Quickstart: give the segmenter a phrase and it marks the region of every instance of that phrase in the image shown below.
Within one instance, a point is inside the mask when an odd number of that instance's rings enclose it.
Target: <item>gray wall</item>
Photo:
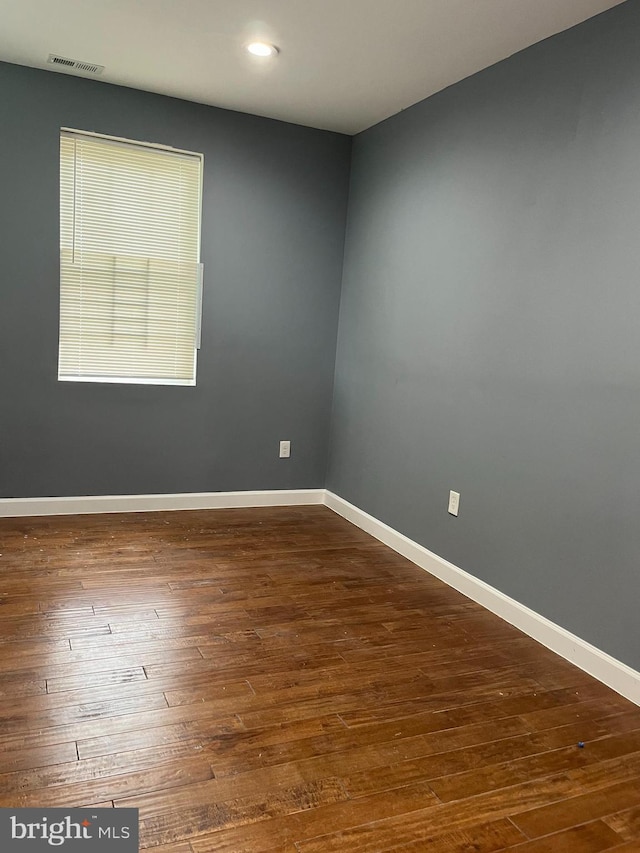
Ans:
[[[328,488],[446,558],[632,666],[640,668],[640,263],[640,3],[629,3],[496,65],[360,135],[354,141]],[[459,518],[446,513],[449,488],[462,492]]]
[[[0,495],[10,497],[320,487],[324,484],[335,352],[351,142],[350,138],[58,74],[0,63]],[[57,377],[59,270],[59,129],[62,125],[204,152],[203,249],[205,276],[203,333],[196,388],[59,383]],[[278,460],[278,439],[292,440],[292,459]]]

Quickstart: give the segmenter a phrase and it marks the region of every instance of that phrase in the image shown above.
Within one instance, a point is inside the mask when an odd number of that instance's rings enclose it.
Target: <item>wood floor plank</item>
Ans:
[[[0,807],[32,807],[36,808],[57,807],[79,807],[89,805],[106,800],[115,801],[121,798],[142,796],[153,791],[177,788],[212,778],[212,772],[208,763],[198,758],[190,759],[182,757],[179,761],[167,762],[140,770],[133,770],[113,775],[50,787],[30,787],[22,791],[0,794]]]
[[[166,745],[149,748],[121,752],[116,755],[109,755],[74,761],[25,770],[18,770],[0,775],[0,795],[5,795],[14,790],[23,790],[31,788],[52,788],[114,775],[120,775],[142,769],[148,769],[184,756],[188,759],[199,756],[201,752],[201,746],[198,740],[189,739]]]
[[[218,679],[209,672],[179,674],[164,680],[156,679],[152,681],[137,673],[133,680],[108,671],[95,673],[95,682],[86,687],[72,686],[76,688],[46,693],[39,692],[24,698],[8,698],[0,710],[0,731],[4,718],[25,711],[32,713],[63,712],[65,707],[84,705],[98,706],[102,703],[116,702],[125,704],[128,700],[144,709],[145,697],[149,708],[167,705],[164,695],[169,693],[170,688],[185,685],[184,689],[206,692],[207,700],[226,700],[229,706],[227,713],[233,713],[234,704],[231,700],[236,697],[248,697],[249,703],[247,707],[254,709],[255,694],[247,680],[228,680],[223,672]],[[239,701],[238,709],[246,707]]]
[[[52,765],[63,764],[76,761],[78,757],[75,741],[48,746],[26,749],[7,750],[4,744],[0,743],[0,748],[3,754],[1,768],[3,774],[23,770],[41,768]]]
[[[383,768],[378,768],[354,774],[343,780],[347,789],[352,796],[359,796],[379,790],[396,787],[403,784],[408,772],[415,779],[428,779],[431,788],[439,795],[436,785],[441,776],[460,778],[471,768],[486,768],[494,765],[501,766],[506,759],[512,762],[527,755],[535,755],[544,748],[540,737],[533,735],[522,736],[481,743],[468,747],[439,752],[409,761]]]
[[[139,731],[149,730],[192,722],[203,729],[205,733],[232,728],[242,724],[236,715],[229,716],[229,704],[227,699],[218,702],[212,702],[182,707],[170,708],[163,703],[157,708],[149,710],[133,709],[132,713],[124,713],[113,716],[89,716],[85,719],[40,728],[36,727],[30,728],[28,718],[25,726],[11,732],[0,735],[0,744],[4,750],[17,750],[29,748],[40,748],[66,742],[75,737],[78,743],[95,739],[106,745],[110,737],[130,733],[134,741]],[[101,750],[99,754],[108,753],[109,749]]]
[[[155,853],[192,853],[191,845],[187,842],[178,842],[164,845],[158,845],[153,848]]]
[[[106,687],[113,689],[120,685],[133,683],[146,680],[146,675],[143,667],[118,668],[107,670],[87,672],[73,676],[52,677],[47,679],[47,690],[48,694],[77,690],[89,690],[94,687]]]
[[[15,673],[4,674],[0,682],[0,698],[9,701],[18,701],[23,697],[30,697],[45,694],[47,691],[47,683],[45,678],[38,679],[34,678],[32,674],[27,674],[26,678],[22,673]]]
[[[598,790],[582,794],[519,814],[512,816],[513,822],[531,838],[576,825],[595,818],[607,816],[624,809],[636,807],[640,796],[640,776],[630,780]]]
[[[0,806],[139,808],[142,848],[167,853],[496,853],[592,853],[640,850],[640,709],[321,506],[0,519]]]
[[[410,842],[406,844],[396,844],[392,847],[387,849],[389,853],[452,853],[493,853],[514,847],[520,851],[520,842],[526,839],[509,820],[504,819],[478,825],[465,830],[441,833]]]
[[[80,759],[117,754],[124,751],[152,748],[188,741],[198,741],[203,747],[208,740],[230,734],[235,731],[244,730],[244,726],[237,717],[188,721],[171,725],[146,727],[133,730],[129,729],[119,734],[104,735],[77,741],[77,752]]]
[[[397,724],[372,726],[366,733],[359,731],[357,735],[336,725],[328,731],[306,737],[284,736],[291,731],[295,734],[304,730],[295,725],[261,732],[232,735],[227,736],[228,745],[212,754],[212,762],[216,775],[227,775],[234,772],[235,761],[240,757],[254,766],[265,766],[306,759],[329,751],[333,755],[346,751],[371,747],[388,762],[411,758],[418,758],[500,738],[522,733],[526,729],[518,718],[509,718],[498,723],[473,725],[424,734],[412,734],[412,727],[398,730]]]
[[[28,706],[22,709],[0,708],[0,736],[26,732],[36,729],[59,726],[91,720],[114,717],[138,712],[154,710],[167,707],[163,694],[145,694],[117,700],[91,701],[84,704],[71,705],[44,710],[29,711]],[[41,696],[29,698],[41,699]]]
[[[26,659],[22,658],[19,662],[13,662],[10,658],[4,659],[0,656],[0,680],[4,681],[8,673],[19,673],[22,679],[39,679],[46,680],[75,676],[89,664],[92,673],[147,666],[157,663],[174,663],[202,657],[197,647],[167,648],[160,650],[146,648],[143,643],[117,652],[109,650],[102,655],[96,650],[91,653],[72,651],[69,646],[64,651],[50,652],[43,658],[33,655]]]
[[[617,849],[622,840],[609,826],[598,820],[540,838],[521,845],[517,849],[518,853],[599,853],[606,850]]]
[[[463,800],[488,791],[494,791],[502,787],[509,787],[520,782],[547,776],[584,766],[590,757],[576,747],[569,747],[539,754],[450,776],[434,779],[430,783],[432,788],[443,802],[450,802],[456,800]]]
[[[618,812],[603,819],[609,826],[625,840],[640,839],[640,803],[636,807]]]
[[[570,706],[580,701],[581,696],[594,692],[599,696],[606,695],[607,699],[611,691],[603,691],[601,685],[592,685],[579,696],[574,689],[564,689],[545,691],[541,689],[527,690],[521,696],[499,697],[479,697],[474,701],[468,703],[464,701],[468,694],[458,698],[457,703],[454,699],[455,692],[446,694],[443,700],[434,711],[448,712],[452,709],[461,712],[474,714],[477,720],[495,719],[502,716],[521,715],[528,728],[535,729],[525,716],[536,710],[559,709],[565,705]],[[382,703],[376,706],[362,708],[357,712],[341,715],[348,726],[364,725],[374,720],[382,718],[400,718],[425,710],[423,698],[418,703],[410,701],[393,703],[389,705]],[[558,723],[550,719],[549,727],[557,727]],[[544,731],[548,726],[540,724],[537,730]]]
[[[415,810],[422,810],[426,803],[432,807],[437,800],[424,782],[371,796],[350,800],[344,800],[330,806],[323,804],[311,809],[300,809],[254,822],[243,822],[238,826],[227,829],[223,827],[214,833],[203,833],[201,837],[192,837],[191,843],[196,853],[220,851],[224,853],[267,850],[306,836],[314,837],[329,829],[360,825],[363,820],[374,820],[397,815],[406,817]],[[301,845],[296,841],[298,848],[302,849]]]
[[[632,731],[640,729],[640,707],[632,711],[626,713],[610,715],[596,720],[597,724],[604,727],[610,733]]]
[[[302,811],[312,814],[319,808],[345,802],[347,797],[339,781],[334,779],[326,779],[318,782],[301,784],[286,788],[268,789],[254,795],[221,802],[215,802],[168,811],[152,818],[143,818],[142,825],[146,837],[153,843],[169,843],[187,838],[191,840],[215,827],[220,831],[230,827],[242,826],[273,819],[282,815],[292,815]]]

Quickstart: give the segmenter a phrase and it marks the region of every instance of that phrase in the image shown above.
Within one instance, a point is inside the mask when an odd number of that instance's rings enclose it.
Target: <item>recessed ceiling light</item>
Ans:
[[[248,44],[246,48],[248,52],[255,56],[262,57],[271,57],[276,55],[279,51],[275,45],[263,42],[253,42]]]

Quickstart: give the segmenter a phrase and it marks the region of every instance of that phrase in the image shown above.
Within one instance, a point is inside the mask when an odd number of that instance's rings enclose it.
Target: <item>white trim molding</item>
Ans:
[[[442,558],[370,515],[327,490],[325,497],[326,506],[411,561],[514,626],[636,704],[640,705],[640,673],[484,582]]]
[[[308,489],[304,490],[281,490],[138,495],[28,498],[0,498],[0,517],[16,517],[131,512],[168,511],[231,508],[320,505],[324,503],[324,489]]]

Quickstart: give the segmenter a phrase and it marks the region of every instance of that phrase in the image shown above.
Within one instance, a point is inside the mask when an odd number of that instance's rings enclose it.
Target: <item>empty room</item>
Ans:
[[[136,0],[0,0],[0,849],[181,853],[583,853],[640,851],[640,191],[640,4],[635,0]]]

